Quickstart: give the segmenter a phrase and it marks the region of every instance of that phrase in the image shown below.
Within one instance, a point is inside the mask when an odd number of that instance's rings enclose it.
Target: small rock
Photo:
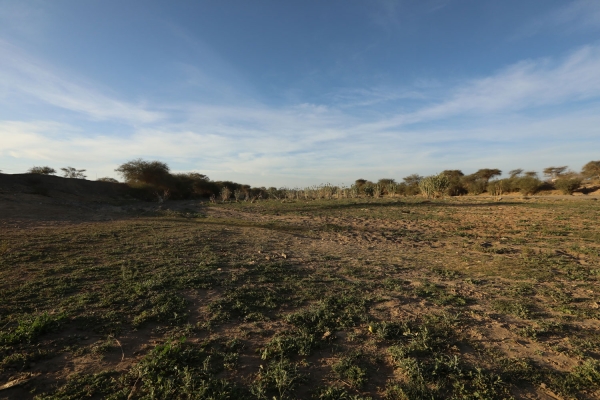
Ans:
[[[287,255],[284,253],[282,253],[281,256],[285,259],[287,259]]]

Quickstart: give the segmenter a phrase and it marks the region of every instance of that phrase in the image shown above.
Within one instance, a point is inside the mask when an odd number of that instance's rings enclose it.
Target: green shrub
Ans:
[[[419,186],[419,182],[424,178],[417,174],[413,174],[403,178],[403,183],[399,184],[398,190],[400,194],[409,195],[417,195],[421,193]]]
[[[370,197],[374,197],[376,188],[372,183],[368,182],[364,185],[363,184],[362,190],[365,195]]]
[[[131,387],[138,383],[136,398],[153,399],[218,399],[247,398],[246,394],[241,391],[236,385],[217,376],[223,369],[223,355],[218,352],[210,346],[200,346],[183,340],[176,342],[169,342],[157,346],[152,350],[137,364],[131,368],[126,378],[126,391],[131,395]]]
[[[0,332],[0,345],[10,345],[23,342],[31,342],[38,338],[41,335],[48,332],[54,331],[60,328],[62,321],[66,318],[64,314],[57,314],[51,315],[46,312],[37,316],[29,316],[19,321],[17,327],[13,330],[6,332]]]
[[[428,198],[433,197],[435,198],[443,196],[450,184],[450,181],[448,177],[442,173],[437,175],[429,176],[420,180],[419,184],[419,188],[422,194]]]
[[[360,363],[361,353],[355,353],[342,357],[339,361],[332,365],[333,372],[341,379],[345,381],[354,388],[360,388],[367,382],[367,371]]]
[[[572,195],[574,191],[578,189],[581,185],[582,181],[580,178],[561,178],[557,179],[554,183],[555,188],[559,190],[564,194],[568,195]]]
[[[75,374],[69,377],[66,383],[53,393],[46,393],[35,396],[34,400],[71,400],[94,397],[97,398],[104,398],[116,391],[115,379],[118,373],[114,371],[106,371],[95,374]]]
[[[532,195],[538,192],[543,186],[543,182],[537,178],[530,176],[520,177],[515,179],[513,183],[513,191],[518,191],[524,195]]]
[[[265,400],[272,399],[285,399],[292,398],[291,394],[303,379],[303,375],[298,369],[297,365],[285,359],[270,362],[266,368],[261,365],[255,380],[252,384],[251,391],[256,398]]]
[[[499,196],[503,194],[511,191],[511,183],[509,179],[504,179],[500,180],[494,180],[489,182],[487,186],[487,192],[491,195],[495,196]]]
[[[404,182],[398,184],[396,189],[396,193],[403,196],[412,196],[420,194],[420,190],[418,186],[419,185],[408,185]]]
[[[585,164],[582,168],[582,172],[581,172],[584,177],[592,179],[600,179],[600,160],[596,161],[591,161]]]
[[[451,181],[446,191],[446,194],[450,196],[457,196],[464,195],[468,193],[467,189],[461,184],[460,180],[456,180],[458,181]]]
[[[461,180],[464,175],[463,171],[457,170],[445,170],[441,173],[449,179],[449,185],[446,190],[446,194],[450,196],[457,196],[467,194],[467,191],[463,185]]]
[[[487,187],[487,181],[479,177],[474,174],[468,175],[461,178],[461,183],[466,189],[468,193],[473,195],[477,195],[481,194],[485,192]]]

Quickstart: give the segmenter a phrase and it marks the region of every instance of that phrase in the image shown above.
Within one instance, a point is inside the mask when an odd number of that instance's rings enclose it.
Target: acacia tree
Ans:
[[[83,173],[87,170],[85,169],[79,169],[79,170],[73,167],[68,166],[60,169],[63,171],[63,176],[66,178],[85,179],[86,177],[87,176]]]
[[[56,170],[48,166],[35,166],[31,168],[26,172],[33,174],[52,175],[56,173]]]
[[[509,174],[510,178],[515,178],[521,175],[524,171],[524,170],[519,168],[517,169],[516,169],[509,171]]]
[[[443,170],[441,174],[449,178],[447,179],[454,180],[459,179],[464,176],[464,173],[460,170]]]
[[[486,169],[482,169],[478,170],[475,174],[472,174],[478,178],[485,180],[486,184],[489,180],[493,177],[502,175],[502,171],[498,169],[492,169],[484,168]]]
[[[588,178],[596,178],[600,179],[600,160],[596,161],[591,161],[584,165],[582,168],[581,174],[585,177]]]
[[[412,174],[408,176],[403,178],[403,181],[409,186],[418,186],[419,182],[423,179],[423,177],[417,174]]]
[[[567,166],[562,166],[560,167],[548,167],[543,170],[543,174],[548,177],[552,179],[556,179],[569,167]]]

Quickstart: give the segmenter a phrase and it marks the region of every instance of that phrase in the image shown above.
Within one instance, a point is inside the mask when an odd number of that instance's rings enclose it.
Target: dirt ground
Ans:
[[[277,398],[358,399],[481,398],[600,398],[600,202],[598,196],[466,197],[426,200],[421,197],[211,204],[199,201],[148,203],[129,198],[120,186],[69,185],[4,178],[0,184],[0,399],[157,398]]]

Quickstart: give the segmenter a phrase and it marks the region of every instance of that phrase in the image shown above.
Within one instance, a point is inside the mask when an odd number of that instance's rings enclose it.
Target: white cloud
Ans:
[[[4,92],[6,97],[21,96],[64,109],[80,113],[95,120],[107,120],[139,124],[155,122],[165,118],[163,113],[149,110],[143,106],[116,99],[112,96],[104,94],[91,84],[72,76],[67,76],[54,71],[52,67],[26,54],[20,49],[0,39],[0,93]]]
[[[393,102],[400,100],[425,100],[427,97],[423,90],[398,88],[394,89],[380,86],[381,87],[362,88],[342,89],[329,94],[328,96],[334,104],[341,108],[366,107],[384,103]]]
[[[443,100],[437,104],[426,106],[412,113],[404,113],[368,125],[368,129],[383,129],[421,122],[429,122],[459,116],[481,117],[499,113],[515,112],[540,107],[600,98],[600,46],[585,46],[569,55],[557,63],[547,59],[523,61],[508,67],[491,76],[465,82],[457,87]]]
[[[412,96],[427,104],[415,111],[382,117],[377,114],[359,116],[339,105],[298,104],[286,107],[275,107],[245,100],[225,106],[194,102],[175,104],[155,104],[147,108],[119,100],[89,83],[75,82],[1,41],[0,50],[7,50],[8,57],[0,59],[0,89],[15,92],[99,120],[131,124],[118,134],[94,132],[94,123],[83,126],[59,124],[52,121],[0,121],[0,168],[14,174],[42,162],[56,168],[68,165],[88,169],[88,176],[115,176],[114,167],[133,158],[161,159],[180,169],[197,170],[215,179],[237,180],[256,185],[299,185],[323,182],[348,183],[359,177],[377,179],[385,176],[399,179],[411,173],[429,174],[448,168],[472,170],[482,167],[497,167],[502,169],[543,167],[547,163],[569,164],[573,169],[598,156],[594,154],[600,143],[600,95],[600,47],[588,46],[573,52],[560,60],[527,60],[505,68],[487,77],[471,80],[445,90],[436,85],[426,89],[429,98],[411,90],[361,89],[345,91],[338,98],[359,102],[362,94],[364,104],[378,104]],[[433,104],[431,94],[436,91],[440,100]],[[567,109],[577,104],[577,112]],[[420,128],[415,123],[431,124]]]
[[[215,179],[237,180],[255,185],[307,185],[321,182],[348,183],[359,177],[376,179],[387,176],[399,179],[412,173],[431,174],[447,168],[458,168],[470,173],[480,167],[492,167],[507,170],[514,168],[538,169],[554,163],[567,164],[576,169],[591,159],[597,159],[597,149],[600,142],[600,114],[598,105],[592,104],[582,110],[537,118],[504,115],[474,123],[465,128],[453,127],[421,130],[401,128],[386,132],[374,131],[369,134],[348,138],[344,129],[329,128],[329,135],[336,140],[321,140],[319,134],[306,127],[307,137],[294,141],[278,135],[278,124],[258,129],[236,127],[231,131],[224,125],[220,133],[213,133],[213,125],[186,129],[169,126],[136,130],[132,135],[119,137],[102,135],[84,136],[77,128],[42,121],[34,123],[0,122],[0,137],[9,139],[0,141],[0,159],[10,163],[13,173],[24,171],[33,165],[43,163],[57,168],[68,165],[88,169],[88,176],[116,176],[113,168],[126,161],[138,157],[167,161],[175,169],[200,171]],[[285,117],[284,121],[300,123],[300,119]]]

